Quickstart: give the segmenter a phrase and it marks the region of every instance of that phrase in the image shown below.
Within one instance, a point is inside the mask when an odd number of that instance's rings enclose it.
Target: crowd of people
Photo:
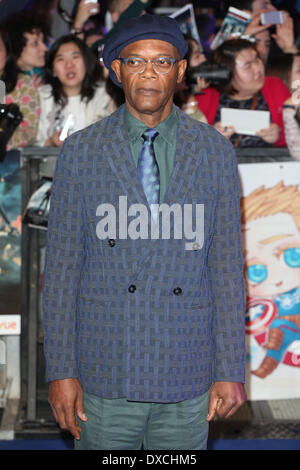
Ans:
[[[61,146],[63,142],[61,133],[64,126],[68,120],[67,136],[110,114],[124,102],[123,91],[110,80],[108,72],[101,61],[101,52],[103,44],[125,19],[137,16],[160,6],[179,7],[187,3],[176,0],[160,2],[148,0],[115,0],[94,4],[82,0],[73,2],[51,1],[43,2],[45,10],[39,11],[38,2],[24,2],[23,9],[0,19],[0,77],[6,86],[5,104],[17,103],[24,118],[7,143],[7,150],[35,145],[44,146]],[[212,51],[209,47],[220,26],[220,17],[217,21],[212,8],[200,11],[201,2],[195,2],[195,17],[201,44],[192,37],[185,35],[188,45],[187,62],[189,71],[206,61],[229,69],[229,80],[219,85],[211,84],[199,76],[193,88],[186,79],[179,85],[173,101],[184,111],[196,119],[212,125],[236,147],[287,147],[294,159],[300,160],[300,96],[297,91],[300,84],[300,53],[298,49],[298,23],[289,11],[284,11],[284,22],[275,26],[270,24],[264,25],[260,22],[261,13],[281,9],[280,1],[260,0],[233,0],[208,3],[222,5],[224,14],[230,5],[251,14],[251,20],[243,34],[238,37],[230,37]],[[270,125],[255,135],[241,135],[231,126],[222,126],[221,111],[224,108],[270,111]]]

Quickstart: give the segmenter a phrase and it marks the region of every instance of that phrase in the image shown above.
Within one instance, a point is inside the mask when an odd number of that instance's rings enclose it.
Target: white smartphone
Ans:
[[[63,141],[67,138],[69,130],[73,128],[74,124],[74,119],[72,114],[69,114],[66,119],[63,126],[62,130],[59,136],[59,140],[62,141]]]
[[[92,3],[98,3],[98,0],[85,0],[84,4],[85,2],[85,4]],[[94,8],[89,11],[92,13],[97,13],[98,10],[95,8]]]
[[[284,16],[281,11],[269,11],[271,12],[266,12],[261,14],[261,23],[262,25],[269,24],[281,24],[283,23],[285,19]]]

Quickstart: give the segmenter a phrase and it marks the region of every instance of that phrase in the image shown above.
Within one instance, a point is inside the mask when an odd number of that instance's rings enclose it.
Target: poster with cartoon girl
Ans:
[[[256,166],[255,178],[249,183],[249,172],[244,168],[240,168],[242,193],[241,202],[241,210],[244,256],[245,265],[244,270],[247,295],[246,330],[248,349],[247,365],[248,371],[248,391],[249,399],[265,399],[300,398],[300,183],[300,164],[296,162],[245,165],[252,174]]]

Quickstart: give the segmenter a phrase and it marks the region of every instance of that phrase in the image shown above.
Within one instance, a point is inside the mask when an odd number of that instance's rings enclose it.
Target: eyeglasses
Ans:
[[[146,63],[151,62],[154,71],[158,74],[166,74],[170,72],[174,64],[179,61],[172,58],[166,57],[160,57],[152,60],[150,59],[147,60],[143,58],[137,57],[131,57],[129,58],[119,58],[120,61],[125,64],[126,68],[130,73],[134,74],[138,73],[139,74],[144,72],[146,68]]]

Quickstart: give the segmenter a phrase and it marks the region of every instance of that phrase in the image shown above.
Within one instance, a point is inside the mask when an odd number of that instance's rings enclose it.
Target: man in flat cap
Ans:
[[[126,22],[106,44],[103,58],[114,82],[124,90],[126,102],[112,115],[68,137],[59,154],[52,192],[43,298],[43,323],[45,334],[46,375],[49,382],[49,399],[56,421],[75,436],[75,449],[206,449],[208,425],[217,413],[221,417],[230,417],[246,399],[243,385],[245,350],[243,261],[241,243],[237,163],[231,144],[213,128],[190,118],[172,104],[175,85],[182,80],[186,66],[185,56],[187,47],[176,20],[147,14]]]

